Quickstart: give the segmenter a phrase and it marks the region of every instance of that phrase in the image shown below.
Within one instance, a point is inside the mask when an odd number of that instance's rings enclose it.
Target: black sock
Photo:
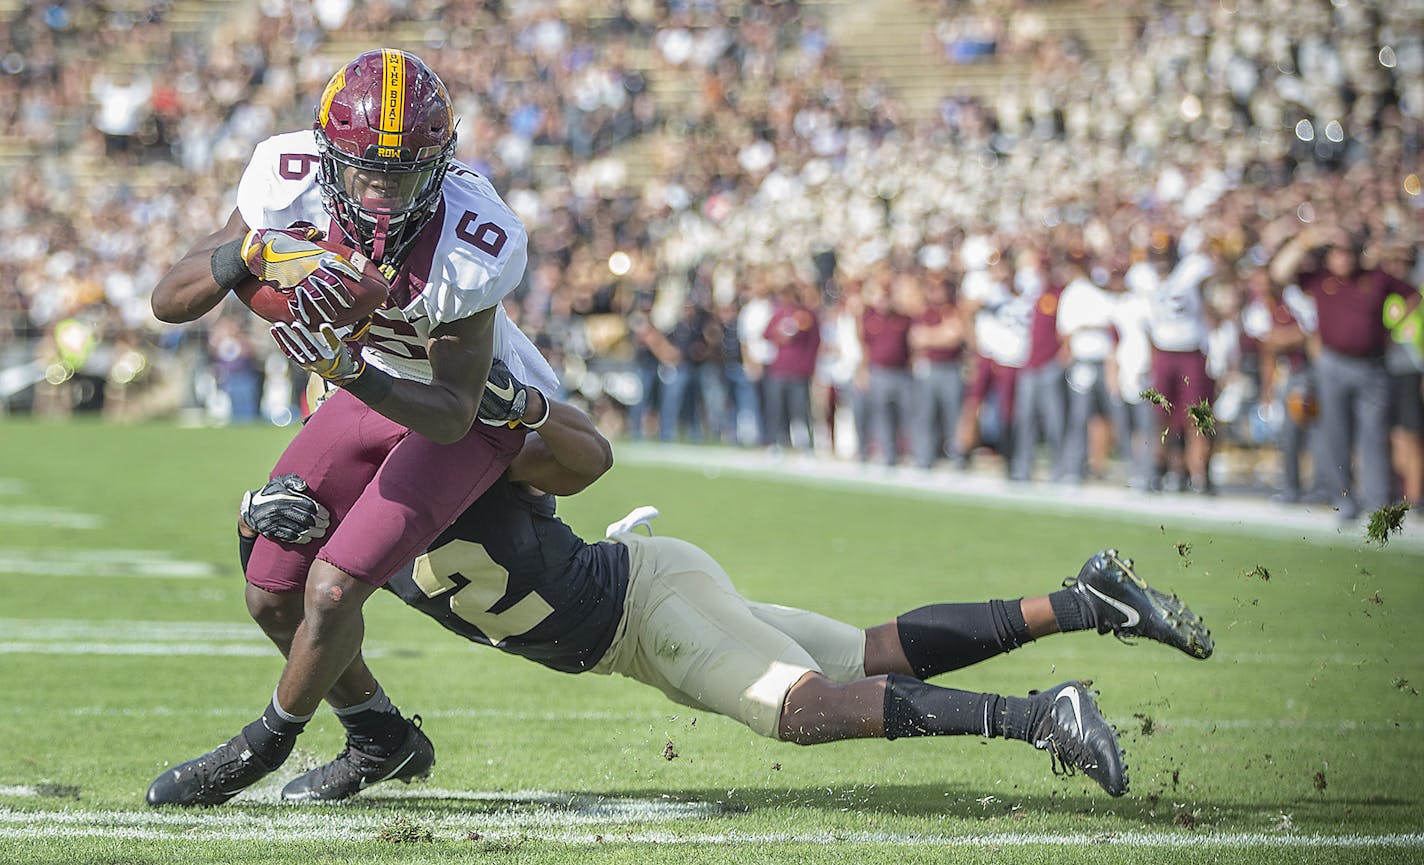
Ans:
[[[978,735],[990,738],[1000,737],[1031,742],[1038,727],[1050,708],[1048,703],[1031,699],[970,692],[933,686],[907,676],[891,673],[887,677],[884,708],[884,729],[886,739],[940,735]]]
[[[239,532],[239,553],[242,570],[245,575],[247,567],[254,548],[257,536],[249,537]]]
[[[296,739],[311,716],[301,718],[292,716],[278,709],[274,699],[260,717],[243,728],[243,733],[252,752],[268,769],[277,769],[287,758],[293,749]]]
[[[1050,593],[1048,597],[1060,632],[1068,632],[1098,628],[1097,612],[1093,604],[1084,597],[1077,588],[1066,588]]]
[[[996,695],[968,692],[929,685],[917,679],[897,674],[887,675],[884,708],[884,730],[886,739],[938,735],[979,735],[991,737],[998,735],[1001,698]]]
[[[1034,734],[1051,707],[1051,703],[1018,697],[1003,697],[999,725],[999,732],[1004,738],[1033,742]]]
[[[395,752],[404,742],[408,734],[409,724],[379,687],[370,699],[358,705],[337,709],[336,713],[346,732],[348,744],[357,750],[375,756],[385,756]]]
[[[901,645],[916,677],[923,679],[964,667],[1017,648],[1032,640],[1022,613],[1020,599],[1011,601],[995,600],[983,603],[955,604],[937,604],[916,609],[897,617],[896,623]]]

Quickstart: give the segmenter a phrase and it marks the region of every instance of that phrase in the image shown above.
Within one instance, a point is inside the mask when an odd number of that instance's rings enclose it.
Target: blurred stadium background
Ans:
[[[1209,482],[1262,494],[1332,497],[1311,481],[1309,446],[1301,484],[1291,482],[1277,442],[1309,423],[1309,353],[1272,344],[1273,324],[1311,321],[1260,276],[1278,249],[1307,224],[1341,225],[1360,243],[1364,261],[1418,285],[1424,80],[1424,4],[1416,0],[917,0],[762,2],[675,0],[381,0],[110,0],[106,2],[0,0],[0,411],[51,417],[93,412],[116,421],[171,417],[190,424],[289,423],[301,414],[302,389],[255,319],[234,302],[188,327],[161,326],[148,311],[149,288],[197,235],[222,223],[252,145],[271,133],[308,125],[319,89],[341,61],[374,46],[413,50],[445,78],[461,116],[459,158],[486,173],[531,228],[531,266],[508,310],[561,370],[567,390],[613,435],[801,448],[826,457],[940,465],[1006,450],[1012,402],[994,388],[945,417],[917,411],[935,368],[973,396],[983,354],[1008,368],[1061,359],[1048,388],[1068,401],[1072,366],[1094,352],[1033,330],[1030,311],[984,299],[1083,280],[1111,288],[1130,265],[1202,258],[1211,272],[1190,285],[1202,297],[1207,367],[1215,380],[1218,435]],[[1132,444],[1155,449],[1160,423],[1129,426],[1142,389],[1121,349],[1108,425],[1045,412],[1049,449],[1072,427],[1088,437],[1088,479],[1191,489],[1207,482],[1131,461]],[[1399,315],[1388,347],[1395,415],[1396,495],[1418,502],[1424,466],[1418,426],[1420,325]],[[775,302],[794,301],[820,332],[820,348],[777,364],[765,327]],[[902,315],[917,325],[961,316],[972,345],[935,354],[894,323]],[[809,385],[809,431],[765,407]],[[893,326],[887,339],[868,336],[864,308]],[[1076,479],[1051,453],[1035,476]]]

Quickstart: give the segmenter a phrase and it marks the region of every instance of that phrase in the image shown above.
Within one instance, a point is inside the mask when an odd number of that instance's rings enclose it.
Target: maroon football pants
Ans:
[[[302,545],[282,544],[260,536],[247,567],[247,581],[272,593],[302,590],[313,561],[318,558],[371,585],[382,586],[392,572],[415,558],[503,473],[522,445],[526,431],[475,423],[465,438],[450,444],[439,444],[387,418],[340,389],[316,411],[280,457],[271,476],[295,472],[307,482],[315,498],[329,510],[332,524],[325,538]]]

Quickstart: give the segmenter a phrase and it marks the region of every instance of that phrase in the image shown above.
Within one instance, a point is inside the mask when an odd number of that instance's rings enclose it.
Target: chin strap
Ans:
[[[388,215],[377,216],[373,231],[371,259],[383,262],[390,219]]]

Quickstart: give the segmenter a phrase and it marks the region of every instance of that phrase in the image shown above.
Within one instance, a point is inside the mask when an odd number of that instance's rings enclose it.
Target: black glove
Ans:
[[[263,536],[275,541],[291,544],[304,544],[324,536],[330,524],[328,511],[308,493],[305,481],[296,474],[286,474],[274,478],[260,489],[244,492],[239,514],[246,524]]]
[[[514,428],[521,424],[529,399],[528,388],[516,379],[502,360],[495,358],[492,362],[477,414],[479,421],[491,426],[503,425]]]

